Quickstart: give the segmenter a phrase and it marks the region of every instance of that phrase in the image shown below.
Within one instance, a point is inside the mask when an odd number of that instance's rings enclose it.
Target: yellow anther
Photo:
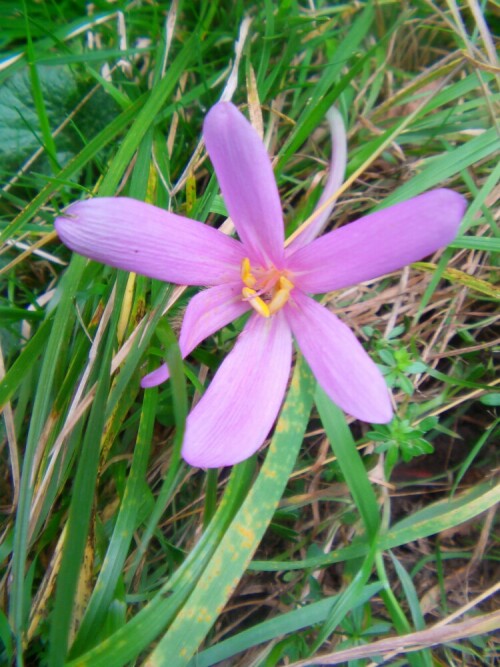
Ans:
[[[251,272],[251,266],[249,258],[244,258],[242,262],[241,268],[241,272],[242,278],[246,275]]]
[[[286,304],[290,297],[290,293],[294,286],[290,279],[283,275],[279,275],[278,271],[274,267],[264,271],[261,268],[257,273],[257,278],[252,272],[251,262],[249,258],[243,258],[241,265],[242,295],[244,299],[248,301],[252,308],[262,316],[268,318],[279,310]]]
[[[265,318],[269,318],[271,314],[269,307],[260,297],[256,297],[250,300],[250,304],[254,309],[258,313]]]
[[[247,300],[254,310],[262,316],[268,318],[271,314],[269,307],[265,302],[265,301],[258,296],[256,291],[248,287],[244,287],[242,290],[243,297]]]
[[[241,277],[242,281],[247,287],[251,288],[255,286],[257,280],[251,272],[251,266],[249,258],[244,258],[242,262],[241,269]]]
[[[257,294],[256,290],[253,289],[248,287],[243,287],[242,290],[243,297],[247,300],[254,298]]]
[[[290,291],[294,288],[294,284],[287,278],[285,276],[281,276],[279,279],[279,288],[285,290]]]
[[[288,300],[290,296],[290,289],[279,289],[274,295],[268,306],[271,315],[273,314],[282,308]]]

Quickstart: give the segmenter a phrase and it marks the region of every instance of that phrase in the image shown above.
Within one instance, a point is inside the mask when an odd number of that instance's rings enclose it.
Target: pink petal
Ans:
[[[361,420],[374,423],[388,423],[392,417],[392,410],[389,392],[383,377],[350,329],[332,313],[309,297],[295,290],[292,299],[285,307],[286,316],[299,346],[319,384],[334,402],[346,412]]]
[[[249,308],[248,302],[242,300],[241,291],[241,285],[228,284],[210,288],[199,293],[190,300],[185,313],[182,325],[179,343],[181,354],[183,358],[189,355],[198,345],[202,341],[246,312]],[[143,378],[140,385],[145,388],[155,386],[169,379],[168,365],[164,364],[157,369]]]
[[[281,205],[278,190],[269,157],[265,148],[257,133],[243,115],[230,102],[222,102],[215,105],[206,116],[203,129],[206,146],[216,172],[226,206],[242,242],[247,247],[250,258],[264,267],[272,264],[281,269],[283,264],[284,228]]]
[[[319,238],[290,256],[287,265],[294,275],[294,283],[304,292],[319,293],[331,291],[376,278],[384,274],[397,270],[410,263],[421,259],[450,243],[455,237],[466,207],[466,200],[458,193],[445,189],[438,189],[371,214]]]
[[[129,198],[99,198],[73,203],[55,222],[55,227],[63,243],[76,252],[99,262],[168,282],[193,285],[211,285],[238,279],[241,263],[244,256],[241,244],[205,224],[173,214],[149,204]]]
[[[278,313],[269,319],[253,314],[232,350],[221,365],[207,391],[188,417],[182,453],[184,459],[191,465],[208,468],[233,465],[247,458],[257,451],[269,433],[280,409],[287,385],[291,364],[292,347],[290,330],[282,313]]]
[[[326,115],[330,128],[332,139],[332,154],[327,181],[323,192],[319,200],[315,210],[323,206],[341,186],[343,182],[345,174],[347,162],[347,136],[344,123],[341,114],[335,107],[331,107]],[[333,199],[325,209],[315,217],[313,221],[289,246],[289,252],[297,249],[306,245],[322,232],[328,222],[335,205],[337,199]]]

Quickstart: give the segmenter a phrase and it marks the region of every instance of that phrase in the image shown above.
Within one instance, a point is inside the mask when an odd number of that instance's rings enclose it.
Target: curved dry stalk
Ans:
[[[498,630],[500,626],[500,611],[468,619],[460,623],[444,625],[445,620],[441,623],[429,629],[397,637],[393,637],[368,644],[332,653],[325,654],[314,658],[291,663],[288,667],[304,667],[317,665],[319,659],[322,665],[338,665],[351,660],[380,656],[384,658],[383,662],[371,663],[370,667],[382,664],[398,655],[417,651],[453,641],[458,641]],[[496,591],[500,588],[500,584],[495,587]],[[490,594],[496,592],[490,589]]]

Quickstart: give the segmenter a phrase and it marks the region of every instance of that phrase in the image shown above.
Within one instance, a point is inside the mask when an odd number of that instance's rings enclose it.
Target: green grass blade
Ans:
[[[12,397],[25,377],[30,371],[35,364],[37,360],[44,351],[45,346],[52,330],[54,313],[53,312],[48,315],[46,319],[28,342],[8,371],[0,383],[0,410]]]
[[[139,113],[121,145],[113,161],[113,165],[104,178],[99,190],[100,196],[110,196],[114,194],[125,171],[129,165],[142,139],[155,122],[158,114],[175,89],[182,74],[189,64],[195,53],[194,45],[199,36],[193,34],[170,65],[165,75],[153,89],[148,99]]]
[[[100,358],[98,384],[82,444],[73,490],[61,565],[58,578],[54,609],[51,618],[51,627],[49,653],[49,664],[55,667],[60,667],[64,664],[67,651],[76,591],[91,519],[95,485],[97,480],[101,440],[105,422],[105,408],[109,390],[111,361],[119,312],[116,308],[112,315]],[[122,275],[119,281],[124,290],[126,276]],[[121,290],[117,289],[118,295]]]
[[[56,148],[49,122],[46,107],[35,60],[35,53],[32,40],[26,0],[23,0],[23,5],[25,17],[28,62],[31,79],[33,98],[38,117],[44,148],[49,158],[54,174],[59,170],[56,155]]]
[[[28,552],[28,531],[32,493],[32,480],[34,457],[37,446],[49,408],[52,387],[60,349],[63,343],[65,334],[74,318],[73,301],[86,261],[83,257],[74,256],[70,265],[61,283],[61,297],[45,353],[43,364],[39,379],[41,390],[37,392],[32,414],[22,469],[20,494],[15,526],[11,605],[11,616],[15,631],[18,664],[23,665],[23,649],[22,642],[25,619],[24,607],[25,597],[25,570]]]
[[[212,558],[214,552],[246,495],[254,473],[255,463],[252,458],[233,468],[225,493],[214,518],[201,538],[175,573],[161,588],[147,605],[122,628],[91,650],[70,660],[67,667],[122,667],[135,658],[151,644],[172,620],[196,585],[200,576]]]
[[[146,394],[142,408],[140,423],[131,466],[124,495],[113,533],[95,587],[79,629],[71,651],[77,654],[93,645],[108,611],[119,579],[122,575],[123,568],[134,532],[137,527],[137,516],[141,502],[141,496],[148,463],[157,404],[157,390],[155,389]]]
[[[376,497],[365,468],[345,419],[345,415],[329,398],[322,389],[318,386],[315,393],[315,401],[322,422],[334,453],[364,524],[368,541],[373,542],[377,535],[380,527],[380,516]]]
[[[201,652],[189,663],[189,667],[210,667],[233,657],[237,654],[264,642],[310,627],[323,622],[331,610],[332,606],[338,602],[340,594],[304,606],[289,612],[281,613],[274,617],[219,643]],[[362,605],[369,601],[372,597],[378,593],[381,587],[380,583],[371,583],[362,590],[357,599],[357,604]]]
[[[495,129],[491,128],[483,133],[460,146],[452,149],[439,157],[431,158],[419,174],[390,194],[376,210],[387,207],[415,196],[429,189],[437,187],[445,180],[455,176],[474,163],[495,155],[500,149],[500,139]]]
[[[172,384],[173,408],[176,427],[168,473],[163,481],[154,506],[141,539],[141,544],[136,553],[132,564],[127,574],[126,580],[130,582],[136,571],[157,526],[173,493],[179,482],[184,469],[181,459],[181,451],[188,408],[186,390],[186,383],[180,351],[174,335],[166,320],[158,322],[157,333],[166,350],[166,359],[170,372],[170,380]]]
[[[383,601],[393,623],[395,629],[399,635],[403,635],[412,631],[412,627],[399,603],[393,590],[385,567],[383,555],[379,553],[376,558],[376,567],[379,578],[383,586],[380,595]],[[413,667],[426,667],[428,661],[425,653],[420,652],[408,655],[408,662]]]
[[[346,59],[356,51],[368,32],[374,18],[374,9],[371,4],[367,4],[358,17],[345,37],[339,45],[321,80],[315,88],[313,97],[308,102],[283,148],[275,171],[279,173],[290,158],[298,149],[323,120],[327,111],[341,92],[362,66],[362,61],[370,54],[364,54],[359,60],[339,82],[338,78],[345,64]]]
[[[262,469],[252,489],[222,539],[203,575],[200,582],[146,663],[150,667],[167,664],[171,667],[179,667],[186,665],[208,632],[239,581],[272,518],[294,465],[307,424],[312,398],[312,380],[303,363],[298,362],[293,376],[291,388],[286,400]],[[186,643],[187,635],[191,639]]]
[[[359,605],[362,591],[371,575],[376,554],[376,545],[373,544],[367,554],[361,566],[358,570],[354,578],[343,592],[342,592],[330,611],[326,620],[313,644],[311,655],[313,655],[335,630],[346,616],[349,613]]]
[[[379,537],[378,547],[380,551],[385,551],[432,535],[465,522],[479,515],[500,501],[500,485],[492,487],[487,484],[483,484],[450,500],[439,501],[395,524],[384,534]],[[367,544],[357,544],[346,548],[337,550],[323,556],[291,561],[254,561],[249,568],[258,571],[268,571],[297,570],[307,568],[318,568],[329,564],[362,557],[368,552]]]
[[[129,108],[108,124],[108,126],[92,139],[82,150],[59,171],[55,178],[47,183],[17,217],[8,224],[0,234],[0,243],[3,243],[21,230],[24,225],[28,222],[61,186],[61,182],[68,180],[94,158],[100,150],[111,142],[117,135],[121,133],[135,116],[144,103],[144,96],[134,102]]]

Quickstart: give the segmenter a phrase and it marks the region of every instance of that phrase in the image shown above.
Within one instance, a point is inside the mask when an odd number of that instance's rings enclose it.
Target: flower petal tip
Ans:
[[[461,194],[453,190],[444,188],[440,188],[426,193],[426,197],[433,198],[436,209],[436,215],[440,223],[443,235],[443,247],[453,241],[457,233],[468,204],[466,198]]]
[[[72,230],[78,223],[78,206],[81,202],[76,202],[71,205],[61,214],[55,218],[54,223],[55,230],[57,231],[59,237],[64,244],[71,248],[72,248],[72,236],[73,238]]]
[[[284,253],[284,224],[280,198],[271,163],[267,150],[257,133],[245,116],[231,102],[219,102],[206,115],[203,127],[203,134],[207,151],[214,167],[228,212],[235,226],[241,241],[246,247],[248,256],[264,265],[273,264],[278,267],[283,263]]]
[[[381,405],[377,406],[377,409],[372,412],[370,409],[369,414],[369,418],[364,420],[370,423],[375,424],[386,424],[392,421],[394,415],[392,407],[389,400],[381,402]]]
[[[228,101],[220,101],[211,107],[205,117],[204,122],[204,127],[215,119],[219,118],[227,117],[228,114],[234,113],[239,114],[239,112],[234,104]]]
[[[232,350],[223,362],[207,390],[187,418],[182,453],[184,460],[195,467],[216,468],[234,465],[252,456],[262,446],[269,434],[281,407],[287,384],[291,365],[292,345],[291,333],[284,317],[279,314],[269,320],[255,314],[250,318]]]
[[[372,424],[386,424],[392,421],[394,414],[389,390],[382,376],[377,377],[379,378],[372,377],[372,385],[378,384],[378,391],[372,391],[371,395],[365,397],[364,401],[355,403],[340,405],[346,413],[361,421]]]
[[[140,386],[145,389],[154,387],[166,381],[169,377],[169,372],[168,367],[165,363],[162,366],[143,377],[140,382]]]
[[[253,455],[251,454],[247,454],[243,457],[239,457],[235,456],[234,458],[229,457],[214,459],[209,457],[205,457],[199,453],[190,452],[183,449],[181,454],[184,461],[190,466],[205,469],[212,469],[226,467],[230,467],[239,463]]]
[[[73,204],[55,221],[55,226],[63,243],[77,253],[104,264],[166,282],[191,285],[216,285],[238,279],[244,252],[240,243],[208,225],[183,217],[141,201],[126,197],[104,197],[80,201]]]
[[[288,261],[288,267],[296,276],[295,285],[304,292],[323,293],[340,289],[379,277],[422,259],[445,247],[455,239],[467,205],[466,199],[460,194],[452,190],[442,188],[426,192],[411,199],[380,209],[326,234],[292,253]]]

